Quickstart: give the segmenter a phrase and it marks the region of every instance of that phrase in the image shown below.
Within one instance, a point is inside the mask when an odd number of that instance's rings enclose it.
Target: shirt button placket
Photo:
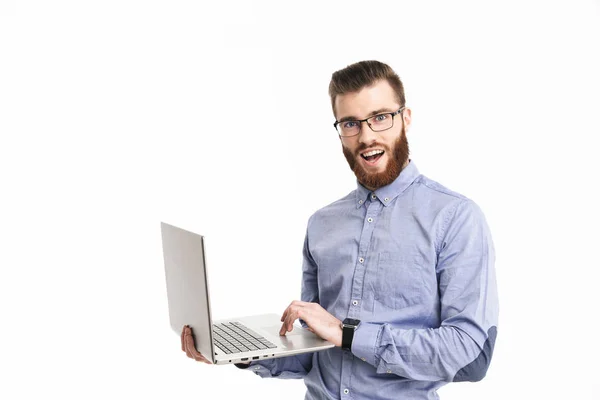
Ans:
[[[375,216],[378,216],[382,206],[380,202],[368,202],[364,202],[366,210],[364,217],[361,235],[361,239],[358,248],[358,259],[352,284],[352,291],[350,299],[351,304],[348,311],[348,317],[360,319],[360,315],[362,307],[362,301],[363,297],[362,288],[363,287],[367,261],[372,262],[370,259],[366,260],[373,236]],[[346,351],[342,359],[340,383],[339,387],[341,390],[340,397],[344,399],[350,398],[350,370],[354,356],[349,352]],[[372,194],[371,198],[374,200],[378,197]]]

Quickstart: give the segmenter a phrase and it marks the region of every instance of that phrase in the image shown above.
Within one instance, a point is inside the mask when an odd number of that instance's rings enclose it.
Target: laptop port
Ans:
[[[255,360],[259,359],[259,356],[256,356],[252,357],[253,360]]]
[[[241,358],[242,361],[247,361],[248,360],[247,356],[246,358]]]

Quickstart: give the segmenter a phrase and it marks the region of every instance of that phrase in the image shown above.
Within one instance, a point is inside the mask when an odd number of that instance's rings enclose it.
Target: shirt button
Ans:
[[[372,195],[372,199],[376,199],[377,198],[376,195]]]
[[[372,222],[374,220],[372,218],[368,218],[368,222]]]
[[[362,258],[359,258],[359,262],[362,263],[364,262],[364,258],[360,257]]]
[[[357,203],[362,204],[363,202],[363,200],[359,200],[359,202]]]
[[[389,198],[387,196],[384,200],[387,202],[388,200],[389,202]]]
[[[344,391],[344,394],[348,394],[349,392],[349,390],[348,389],[344,389],[343,393]]]
[[[366,358],[362,357],[364,358],[361,358],[362,361],[366,361]]]
[[[356,306],[357,304],[358,306],[358,302],[359,301],[355,300],[351,303]]]

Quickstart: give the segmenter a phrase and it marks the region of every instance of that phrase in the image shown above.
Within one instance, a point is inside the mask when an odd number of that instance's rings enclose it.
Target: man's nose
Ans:
[[[374,142],[375,141],[377,137],[377,133],[373,131],[366,121],[365,121],[361,123],[361,128],[359,136],[359,141],[362,142],[369,144]]]

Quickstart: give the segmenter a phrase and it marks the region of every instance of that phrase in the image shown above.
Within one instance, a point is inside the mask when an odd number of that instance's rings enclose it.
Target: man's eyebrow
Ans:
[[[367,117],[368,118],[381,113],[385,113],[387,112],[391,113],[396,111],[397,110],[392,110],[388,108],[381,108],[370,112]],[[360,118],[353,116],[346,116],[337,121],[339,122],[352,121],[359,120]]]

